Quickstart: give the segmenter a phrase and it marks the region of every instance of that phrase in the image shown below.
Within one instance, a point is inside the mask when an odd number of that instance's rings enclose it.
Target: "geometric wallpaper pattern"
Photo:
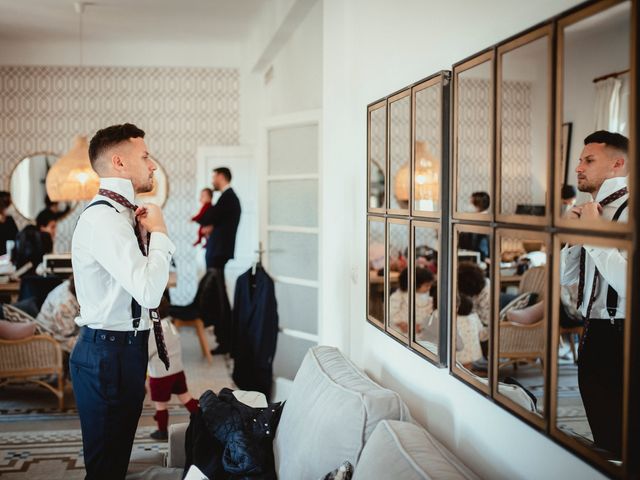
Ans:
[[[389,136],[390,142],[389,146],[390,170],[389,180],[390,184],[390,209],[399,209],[408,208],[408,199],[399,200],[396,196],[396,179],[398,171],[403,167],[407,167],[407,175],[404,179],[402,188],[408,193],[410,182],[409,173],[411,153],[411,96],[407,96],[399,100],[395,101],[389,105]]]
[[[9,190],[11,172],[23,157],[36,152],[46,151],[62,155],[70,149],[77,134],[84,134],[90,138],[99,129],[109,125],[128,122],[136,124],[146,132],[145,140],[152,155],[166,171],[169,184],[168,200],[163,209],[170,235],[177,248],[175,259],[178,270],[178,288],[172,291],[172,302],[185,303],[191,300],[196,288],[196,249],[191,246],[196,237],[197,228],[189,221],[198,209],[195,192],[210,184],[210,178],[195,179],[197,148],[202,145],[239,145],[239,70],[227,68],[119,67],[17,66],[1,66],[0,71],[0,189]],[[78,216],[84,207],[82,203],[58,225],[55,252],[70,251],[71,237]],[[16,212],[11,212],[21,228],[27,222]]]

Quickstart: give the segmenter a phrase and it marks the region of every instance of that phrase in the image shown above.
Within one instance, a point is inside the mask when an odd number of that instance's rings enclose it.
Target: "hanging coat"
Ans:
[[[233,330],[232,353],[234,360],[233,380],[240,389],[263,392],[269,400],[271,391],[272,377],[272,367],[276,349],[278,330],[278,321],[277,304],[275,294],[274,282],[263,268],[259,266],[253,276],[251,269],[240,276],[236,282],[233,313]]]

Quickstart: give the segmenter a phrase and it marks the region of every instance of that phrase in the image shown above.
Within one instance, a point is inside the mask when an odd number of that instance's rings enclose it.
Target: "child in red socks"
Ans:
[[[213,191],[209,188],[205,188],[201,190],[200,197],[201,206],[200,211],[196,215],[191,218],[192,221],[197,222],[202,218],[205,213],[212,205]],[[205,239],[205,247],[206,245],[206,238],[203,229],[206,227],[200,226],[198,232],[198,240],[192,245],[196,246],[201,244],[203,239]]]
[[[197,400],[193,399],[187,388],[186,379],[182,364],[181,349],[179,336],[168,315],[170,304],[165,294],[158,309],[170,362],[170,367],[168,371],[158,356],[154,335],[150,335],[149,342],[149,357],[148,370],[151,399],[155,404],[156,411],[154,418],[158,425],[158,429],[149,436],[156,440],[168,440],[168,403],[172,394],[176,394],[191,414],[199,408]]]

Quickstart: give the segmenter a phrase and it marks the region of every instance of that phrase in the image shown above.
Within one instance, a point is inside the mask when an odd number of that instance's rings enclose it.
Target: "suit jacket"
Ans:
[[[225,192],[222,193],[215,205],[208,209],[203,216],[198,222],[203,226],[213,225],[214,229],[207,243],[207,257],[211,258],[220,257],[227,259],[234,258],[236,235],[241,213],[241,208],[239,200],[232,188],[228,188]]]
[[[234,360],[233,379],[238,387],[245,390],[259,391],[270,397],[272,377],[272,366],[276,349],[279,323],[275,293],[274,282],[264,269],[260,267],[256,269],[255,277],[251,275],[251,269],[244,273],[237,280],[235,290],[235,298],[233,312],[233,330],[232,353]]]

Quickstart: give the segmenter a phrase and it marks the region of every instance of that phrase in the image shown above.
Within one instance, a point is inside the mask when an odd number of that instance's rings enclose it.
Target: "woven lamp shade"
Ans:
[[[75,201],[90,200],[96,195],[99,188],[99,177],[91,166],[88,154],[88,145],[87,138],[83,136],[78,136],[72,149],[66,154],[58,159],[49,171],[46,178],[46,188],[49,198],[53,201]]]
[[[414,195],[415,199],[419,201],[425,201],[437,203],[439,200],[439,185],[440,187],[439,162],[430,151],[425,141],[416,141],[415,162],[415,172]]]

